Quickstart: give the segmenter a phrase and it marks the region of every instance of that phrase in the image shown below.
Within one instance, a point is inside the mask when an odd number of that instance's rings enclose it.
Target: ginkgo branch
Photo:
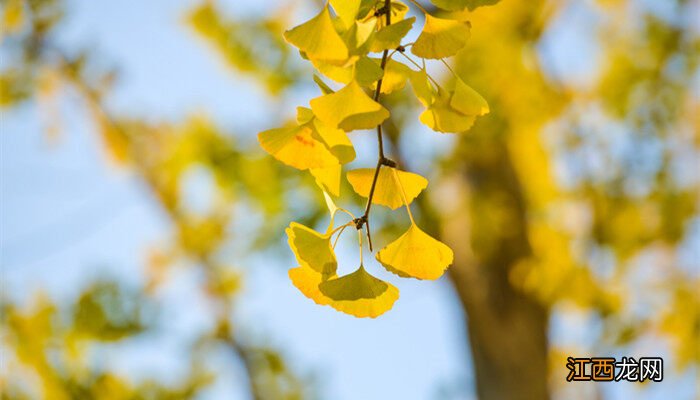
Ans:
[[[368,196],[366,207],[363,215],[355,220],[356,227],[359,231],[364,225],[366,229],[369,249],[373,250],[369,220],[369,215],[371,210],[372,202],[380,170],[383,165],[389,166],[392,165],[395,167],[395,163],[385,157],[384,153],[382,127],[381,123],[377,125],[378,155],[377,164],[375,168],[373,179]],[[385,13],[387,26],[391,25],[391,0],[385,0],[384,6],[376,11]],[[382,77],[377,83],[374,95],[374,101],[379,101],[383,81]],[[389,56],[389,51],[387,48],[383,52],[380,67],[384,72]]]

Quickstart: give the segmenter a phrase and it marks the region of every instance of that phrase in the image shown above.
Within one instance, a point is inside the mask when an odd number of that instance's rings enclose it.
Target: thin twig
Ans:
[[[366,229],[369,250],[373,251],[369,222],[369,216],[371,209],[372,201],[375,191],[379,173],[382,165],[388,164],[384,154],[382,127],[381,122],[377,127],[378,153],[378,159],[373,179],[364,213],[361,217],[356,220],[356,226],[358,230],[364,225]],[[383,8],[386,16],[386,26],[391,25],[391,0],[385,0]],[[374,101],[379,101],[383,80],[383,78],[378,80],[374,96]],[[380,66],[382,70],[385,70],[388,59],[389,50],[387,48],[383,53]]]

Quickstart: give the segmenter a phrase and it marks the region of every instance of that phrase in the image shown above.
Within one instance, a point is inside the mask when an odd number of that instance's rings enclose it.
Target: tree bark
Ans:
[[[466,322],[475,373],[476,390],[480,400],[503,399],[548,399],[547,376],[547,329],[548,313],[544,306],[520,291],[510,283],[509,274],[517,263],[530,255],[530,248],[527,237],[526,214],[521,188],[509,158],[507,149],[502,141],[482,135],[461,146],[460,164],[455,181],[463,195],[456,197],[464,201],[443,221],[441,234],[444,240],[455,252],[455,261],[450,270],[450,277],[465,312]]]

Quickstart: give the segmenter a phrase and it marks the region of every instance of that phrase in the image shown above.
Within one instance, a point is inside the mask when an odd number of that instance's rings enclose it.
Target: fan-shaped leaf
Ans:
[[[416,17],[411,17],[382,28],[376,34],[370,46],[370,51],[375,52],[380,52],[387,49],[396,49],[401,43],[401,41],[411,29]]]
[[[426,70],[413,71],[412,69],[408,76],[415,95],[422,104],[426,107],[432,105],[437,94],[436,91],[430,82]]]
[[[456,111],[449,106],[449,97],[439,96],[435,103],[423,112],[419,117],[420,121],[435,131],[446,133],[460,133],[469,130],[472,126],[476,118],[475,116],[466,116]]]
[[[293,283],[304,295],[320,305],[328,305],[339,311],[361,318],[367,317],[375,318],[392,308],[399,295],[398,289],[390,284],[374,277],[365,271],[364,267],[360,266],[358,270],[346,276],[324,280],[320,274],[306,267],[301,266],[289,270],[288,274]]]
[[[457,78],[454,92],[450,101],[450,106],[462,114],[469,115],[479,116],[487,114],[489,111],[489,106],[485,99],[477,92],[461,80],[462,79]]]
[[[392,59],[386,62],[382,83],[381,93],[386,94],[394,92],[394,91],[403,89],[412,70],[402,63]],[[376,83],[372,85],[373,91],[376,87]],[[381,60],[376,59],[377,64],[378,66]]]
[[[411,225],[407,232],[378,252],[376,256],[377,260],[389,271],[403,277],[409,277],[432,280],[439,278],[453,261],[453,252],[448,246],[428,235],[414,224]]]
[[[328,5],[320,13],[310,20],[284,33],[285,39],[291,44],[299,48],[308,58],[313,59],[325,60],[330,62],[343,63],[348,59],[349,55],[348,49],[345,43],[336,30],[330,15]]]
[[[391,309],[394,303],[399,297],[398,288],[369,274],[361,265],[358,270],[350,274],[337,278],[327,280],[319,284],[320,293],[331,300],[328,304],[337,310],[358,317],[369,317],[374,318]]]
[[[307,297],[320,305],[328,305],[332,300],[321,293],[319,285],[323,280],[322,275],[307,267],[299,266],[300,267],[293,268],[288,271],[288,275],[294,286],[302,292]]]
[[[411,52],[415,55],[423,58],[432,59],[438,59],[453,56],[464,47],[470,35],[470,26],[469,22],[444,19],[439,18],[426,14],[426,20],[422,31],[418,38],[411,48]]]
[[[397,182],[393,174],[393,168],[387,167],[382,167],[378,176],[372,203],[386,206],[392,209],[396,209],[404,205],[404,203],[401,191],[403,186],[403,191],[409,204],[419,195],[421,191],[427,187],[428,181],[423,177],[417,174],[404,171],[396,170],[397,175],[402,187],[398,186]],[[357,169],[347,172],[347,178],[356,193],[364,197],[368,197],[374,176],[374,169]]]
[[[368,129],[374,127],[382,122],[389,117],[389,112],[380,104],[370,98],[354,80],[342,89],[335,93],[322,96],[311,100],[310,104],[315,115],[321,120],[327,123],[331,126],[340,128],[346,131],[350,131],[358,129]]]
[[[341,167],[340,165],[323,168],[309,169],[309,172],[314,176],[316,183],[328,193],[338,197],[340,194],[340,189]]]
[[[370,20],[365,22],[359,21],[355,21],[345,33],[344,32],[343,38],[348,48],[351,55],[358,55],[360,56],[365,55],[369,52],[370,46],[373,41],[373,38],[376,32],[377,20]]]
[[[288,243],[300,265],[310,268],[320,274],[324,277],[328,277],[336,273],[337,267],[337,262],[335,254],[331,246],[329,234],[324,235],[319,233],[314,230],[296,222],[292,222],[286,230],[288,238]]]
[[[318,137],[314,137],[312,129],[305,125],[271,129],[258,134],[258,139],[262,148],[278,160],[297,169],[322,168],[337,165],[339,161]]]
[[[347,28],[351,26],[355,21],[357,17],[360,7],[362,0],[330,0],[330,3],[333,9],[345,26]]]

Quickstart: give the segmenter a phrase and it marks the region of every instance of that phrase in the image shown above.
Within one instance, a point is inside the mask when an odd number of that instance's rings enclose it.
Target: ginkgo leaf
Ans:
[[[308,58],[315,59],[326,60],[330,62],[344,63],[349,57],[348,49],[345,43],[336,30],[332,21],[328,6],[326,6],[318,15],[306,22],[284,33],[284,37],[288,42],[301,50]]]
[[[297,115],[296,119],[298,123],[311,129],[313,133],[312,137],[316,139],[320,139],[337,159],[342,164],[350,162],[355,158],[356,154],[353,146],[347,135],[343,130],[331,127],[317,119],[310,108],[303,107],[297,107]]]
[[[320,305],[328,305],[332,300],[321,293],[319,286],[323,279],[322,275],[307,267],[301,266],[289,270],[288,275],[294,286],[304,294],[308,298]]]
[[[320,305],[328,305],[339,311],[361,318],[367,317],[375,318],[392,308],[399,295],[399,291],[395,286],[374,277],[365,271],[362,266],[356,271],[348,275],[338,278],[323,279],[322,275],[306,267],[300,266],[287,271],[294,286],[298,289],[308,298]]]
[[[313,61],[314,67],[325,76],[337,82],[347,84],[351,82],[355,79],[360,86],[368,86],[383,77],[384,72],[378,63],[368,57],[364,56],[359,58],[354,64],[347,66],[339,66],[325,62]]]
[[[312,129],[305,125],[301,126],[296,126],[272,129],[258,133],[258,139],[262,148],[278,160],[297,169],[322,168],[337,165],[339,161],[319,138],[314,137]]]
[[[409,10],[408,6],[402,2],[397,0],[393,0],[395,1],[391,1],[391,21],[393,25],[399,22],[404,19]],[[378,17],[371,17],[377,19],[378,23],[378,28],[381,29],[386,26],[386,20],[385,16],[380,16]],[[379,0],[374,4],[379,8],[384,6],[384,0]]]
[[[380,204],[395,210],[405,204],[404,203],[401,190],[405,193],[406,200],[409,204],[419,195],[421,191],[427,187],[428,181],[423,177],[417,174],[409,172],[397,170],[389,167],[381,167],[372,200],[372,204]],[[375,171],[374,169],[365,168],[353,170],[347,173],[347,178],[356,193],[364,197],[368,197]],[[401,186],[399,186],[394,175],[395,170]]]
[[[456,111],[444,103],[438,101],[419,115],[419,120],[434,131],[446,133],[460,133],[469,130],[474,124],[476,116],[466,116]]]
[[[341,277],[327,280],[320,283],[319,288],[322,295],[330,300],[327,304],[339,311],[361,318],[368,317],[375,318],[392,308],[399,295],[398,289],[389,283],[383,281],[369,274],[362,265],[355,272]]]
[[[477,92],[461,80],[462,79],[457,78],[454,92],[450,101],[450,106],[461,113],[467,115],[480,116],[489,113],[489,106],[485,99]]]
[[[386,62],[384,73],[382,80],[381,94],[386,94],[403,89],[409,76],[412,71],[408,66],[400,62],[391,59]],[[376,58],[377,66],[382,61]],[[376,87],[376,83],[372,85],[373,91]]]
[[[337,65],[320,60],[312,60],[313,65],[320,74],[336,82],[346,84],[352,81],[353,73],[353,65]],[[323,91],[324,94],[329,94],[325,91]],[[329,93],[333,93],[332,89]]]
[[[316,183],[328,193],[329,193],[336,197],[340,195],[341,164],[334,166],[323,168],[309,169],[309,172],[314,176]]]
[[[448,246],[425,233],[416,224],[411,224],[407,232],[378,252],[376,258],[387,270],[400,276],[431,280],[438,279],[453,261],[453,252]]]
[[[346,131],[350,131],[358,129],[368,129],[376,126],[389,117],[389,111],[381,105],[368,96],[357,83],[354,81],[335,93],[322,96],[311,100],[310,105],[315,115],[321,120],[327,123],[331,126],[340,128]]]
[[[488,5],[492,5],[497,3],[501,0],[430,0],[434,5],[444,10],[451,11],[455,11],[462,10],[466,8],[473,10],[478,7]]]
[[[296,119],[297,124],[302,125],[306,124],[312,121],[315,117],[311,109],[304,107],[300,106],[296,108],[297,112]]]
[[[362,0],[330,0],[330,3],[333,9],[345,26],[347,28],[351,26],[355,21],[361,6]]]
[[[310,268],[325,277],[335,274],[337,269],[337,262],[336,257],[330,242],[331,237],[330,234],[321,234],[310,228],[293,221],[285,231],[288,237],[288,243],[300,265]]]
[[[470,26],[469,22],[444,19],[439,18],[426,14],[425,24],[421,33],[411,48],[411,52],[415,55],[423,58],[432,59],[438,59],[453,56],[464,47],[470,35]]]
[[[482,97],[458,78],[455,91],[451,93],[441,89],[438,91],[438,95],[434,103],[419,116],[420,121],[435,131],[447,133],[457,133],[464,132],[470,129],[474,123],[477,116],[482,115],[488,112],[488,105]]]
[[[415,17],[411,17],[392,24],[381,29],[377,32],[370,46],[370,51],[375,52],[380,52],[387,49],[396,49],[401,43],[401,41],[411,29],[416,19]]]
[[[354,78],[360,85],[367,86],[383,78],[384,72],[378,63],[368,57],[363,57],[359,59],[355,65],[354,74]]]
[[[349,163],[355,159],[356,155],[352,142],[349,139],[346,133],[341,129],[333,128],[316,118],[312,122],[315,131],[338,160],[342,164]]]
[[[411,70],[408,77],[414,92],[419,101],[426,107],[428,107],[433,104],[436,96],[436,92],[431,83],[425,70],[422,69],[418,71]]]
[[[350,54],[355,55],[365,55],[369,50],[370,45],[376,32],[377,20],[370,20],[365,22],[359,21],[355,21],[345,33],[344,32],[343,38],[348,48]]]

